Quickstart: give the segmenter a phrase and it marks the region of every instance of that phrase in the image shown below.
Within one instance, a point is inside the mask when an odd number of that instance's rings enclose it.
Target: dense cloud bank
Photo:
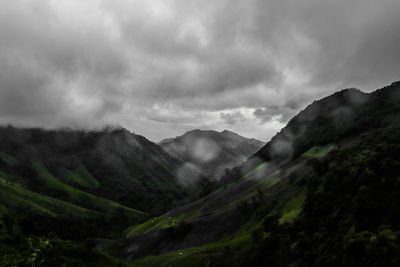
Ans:
[[[0,1],[0,123],[50,127],[98,127],[109,123],[122,125],[154,140],[176,135],[193,128],[231,129],[247,136],[266,140],[289,119],[312,100],[346,87],[357,87],[368,92],[400,78],[400,35],[398,31],[400,24],[400,1],[344,0],[335,1],[293,0],[190,1],[186,0],[112,1],[99,0],[77,1],[37,1]]]

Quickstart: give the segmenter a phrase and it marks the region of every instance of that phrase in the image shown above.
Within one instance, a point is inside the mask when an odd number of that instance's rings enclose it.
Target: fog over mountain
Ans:
[[[192,131],[187,132],[183,135],[175,138],[169,138],[161,141],[159,144],[165,151],[173,157],[180,159],[189,169],[192,168],[196,170],[205,177],[217,179],[218,180],[225,170],[239,165],[263,147],[264,143],[255,139],[249,139],[232,132],[225,130],[220,132],[212,131],[204,131],[197,129]]]
[[[229,129],[243,135],[266,141],[292,117],[313,100],[343,88],[356,87],[364,91],[370,91],[398,79],[400,70],[399,28],[400,24],[400,2],[395,0],[306,1],[282,0],[199,1],[195,0],[108,1],[100,0],[77,1],[33,1],[0,1],[0,124],[11,123],[24,126],[90,128],[111,124],[120,124],[155,141],[178,135],[194,128],[204,128],[218,130]]]

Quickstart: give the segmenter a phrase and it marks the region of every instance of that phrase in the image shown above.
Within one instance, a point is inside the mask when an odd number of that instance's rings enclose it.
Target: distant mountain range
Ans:
[[[226,130],[220,132],[209,130],[201,130],[197,129],[185,133],[184,135],[173,138],[165,139],[158,143],[167,153],[173,157],[178,158],[186,164],[199,171],[202,175],[212,179],[218,180],[225,170],[239,165],[256,152],[265,144],[259,140],[246,138],[230,131]]]

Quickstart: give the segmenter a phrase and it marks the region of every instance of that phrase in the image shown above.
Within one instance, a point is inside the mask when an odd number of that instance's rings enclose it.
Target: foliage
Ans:
[[[309,160],[308,166],[310,172],[296,173],[296,180],[288,184],[299,189],[293,192],[287,200],[278,209],[274,209],[270,202],[258,201],[257,205],[244,201],[237,206],[238,213],[244,220],[244,225],[250,232],[250,236],[240,248],[222,250],[215,248],[196,254],[189,249],[182,251],[182,255],[170,254],[147,258],[136,262],[151,266],[172,266],[182,264],[186,266],[400,266],[400,177],[400,127],[390,127],[363,136],[360,141],[351,147],[333,151],[323,158]],[[240,228],[239,233],[247,232]]]
[[[94,206],[98,205],[89,195],[113,201],[127,207],[155,215],[159,215],[177,205],[190,198],[189,192],[180,185],[175,176],[182,164],[179,160],[173,158],[155,144],[142,137],[129,132],[124,129],[107,129],[100,131],[50,130],[36,129],[22,129],[9,126],[0,128],[0,170],[8,176],[12,181],[28,187],[33,191],[67,201],[71,201],[76,204],[78,198],[84,198],[83,202]],[[56,179],[43,179],[51,176]],[[77,193],[80,191],[87,194]]]
[[[314,266],[398,266],[400,262],[400,166],[400,128],[393,127],[377,131],[373,134],[363,136],[362,140],[355,145],[347,149],[333,151],[323,159],[309,163],[314,171],[301,179],[305,181],[306,191],[289,201],[283,209],[284,213],[283,217],[267,215],[264,220],[264,225],[261,229],[266,235],[255,234],[252,240],[253,250],[242,253],[243,260],[247,259],[246,266],[262,266],[266,264],[273,266],[285,266],[289,265]],[[287,217],[293,213],[300,216],[296,219],[292,218],[292,224],[285,223],[285,209]],[[300,215],[296,206],[304,200],[303,210]],[[239,259],[236,266],[241,266]]]
[[[0,252],[0,266],[36,266],[41,267],[64,266],[118,266],[129,266],[126,262],[113,258],[93,248],[93,243],[89,240],[80,243],[69,241],[64,241],[59,239],[55,236],[47,237],[36,237],[32,236],[27,238],[14,238],[0,239],[0,248],[8,247]]]

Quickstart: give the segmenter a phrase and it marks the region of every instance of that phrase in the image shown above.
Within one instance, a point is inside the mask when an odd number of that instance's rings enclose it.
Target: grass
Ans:
[[[99,217],[102,213],[84,208],[67,202],[49,197],[29,190],[17,184],[12,184],[1,178],[0,179],[0,196],[1,204],[7,207],[7,209],[18,210],[23,210],[24,212],[36,214],[45,214],[52,217],[59,216],[64,216],[82,218]]]
[[[227,239],[223,240],[200,246],[188,248],[183,250],[174,251],[167,254],[156,256],[151,256],[136,260],[132,262],[138,266],[203,266],[202,264],[209,259],[211,255],[223,255],[228,249],[233,252],[242,250],[246,245],[250,239],[250,235],[244,235],[231,239]]]
[[[189,212],[180,214],[177,218],[182,221],[186,221],[191,219],[192,218],[196,217],[200,214],[200,210],[198,209],[194,209],[190,211]]]
[[[281,209],[282,215],[282,216],[279,220],[280,225],[281,224],[286,223],[292,223],[298,216],[301,213],[305,199],[306,199],[306,189],[304,188],[293,195],[293,197],[288,200],[283,206]]]
[[[274,185],[281,180],[278,178],[270,178],[266,177],[268,178],[264,178],[261,183],[261,188],[264,189],[268,188]]]
[[[62,168],[63,178],[64,181],[70,184],[77,184],[87,188],[95,188],[99,187],[100,184],[85,167],[86,166],[80,166],[78,169],[73,172],[64,168]]]
[[[267,162],[264,162],[246,174],[241,177],[241,178],[234,182],[220,187],[208,195],[213,195],[217,193],[230,187],[231,186],[236,184],[253,175],[257,172],[264,168],[266,166]],[[271,186],[277,182],[279,181],[274,179],[269,179],[271,181],[266,181],[268,178],[265,179],[265,184],[267,187]],[[271,183],[268,185],[266,184]]]
[[[18,163],[17,159],[12,156],[5,153],[1,151],[0,152],[0,159],[5,163],[10,166],[13,166],[17,164]]]
[[[161,216],[159,217],[153,218],[141,224],[133,226],[125,230],[125,234],[128,238],[133,236],[143,234],[155,229],[157,225],[163,221],[167,218],[170,218],[165,216]]]
[[[310,149],[304,153],[303,152],[302,156],[309,157],[319,157],[323,156],[328,152],[334,148],[336,146],[333,144],[327,144],[329,145],[321,146],[315,146]]]
[[[175,218],[163,215],[159,217],[153,218],[141,224],[133,226],[125,230],[125,234],[128,238],[133,236],[147,233],[156,230],[167,228],[169,227],[178,225],[179,223],[183,221],[181,218]]]
[[[102,198],[85,192],[77,189],[69,185],[65,184],[61,182],[56,178],[43,166],[39,163],[35,162],[33,166],[37,173],[40,179],[44,182],[46,187],[59,191],[63,192],[68,195],[68,200],[75,204],[88,208],[96,210],[106,213],[113,214],[123,212],[129,216],[143,216],[147,215],[146,213],[133,209],[124,206],[114,201]]]
[[[255,168],[246,174],[242,176],[240,180],[239,181],[243,180],[253,175],[260,170],[264,168],[267,164],[267,162],[265,162],[259,165]]]
[[[186,213],[178,214],[180,215],[176,217],[162,216],[153,218],[144,222],[144,223],[130,227],[125,231],[125,236],[129,238],[133,236],[147,233],[152,231],[166,228],[178,225],[180,222],[187,221],[199,215],[201,210],[195,209]]]

